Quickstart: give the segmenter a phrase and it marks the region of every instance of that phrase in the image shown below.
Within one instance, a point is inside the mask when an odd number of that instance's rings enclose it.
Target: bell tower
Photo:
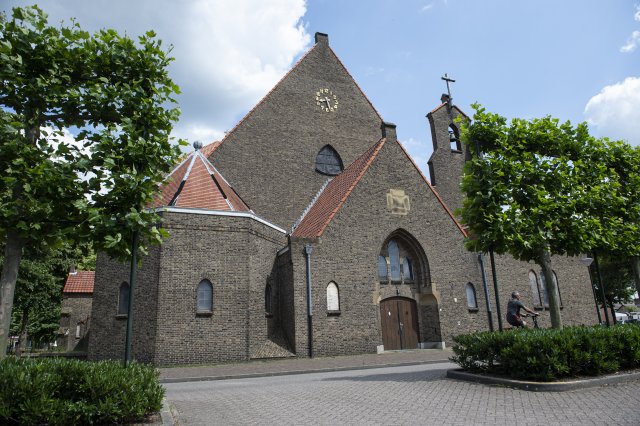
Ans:
[[[427,115],[432,137],[433,151],[428,163],[430,181],[451,211],[454,211],[462,206],[463,197],[460,188],[464,164],[469,154],[467,149],[460,139],[459,118],[464,121],[470,120],[458,107],[453,104],[449,84],[456,81],[446,75],[441,78],[447,83],[447,93],[441,96],[441,104]]]

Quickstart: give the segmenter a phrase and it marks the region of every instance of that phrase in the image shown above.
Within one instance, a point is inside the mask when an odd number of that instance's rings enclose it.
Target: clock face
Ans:
[[[327,113],[336,111],[338,107],[338,102],[337,95],[333,94],[333,92],[327,88],[323,88],[316,92],[316,105],[320,107],[321,110]]]

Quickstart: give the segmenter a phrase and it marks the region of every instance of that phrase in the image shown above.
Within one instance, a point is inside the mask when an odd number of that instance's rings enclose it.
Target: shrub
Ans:
[[[0,423],[19,424],[43,424],[60,425],[120,423],[138,420],[161,409],[164,390],[159,383],[159,373],[151,366],[133,363],[126,367],[116,361],[88,362],[60,358],[31,360],[9,357],[0,361]]]
[[[633,324],[626,324],[607,328],[601,327],[570,327],[562,329],[520,329],[507,332],[485,332],[454,336],[454,355],[451,360],[469,372],[508,375],[512,378],[547,381],[561,378],[588,375],[592,376],[640,367],[640,326]]]

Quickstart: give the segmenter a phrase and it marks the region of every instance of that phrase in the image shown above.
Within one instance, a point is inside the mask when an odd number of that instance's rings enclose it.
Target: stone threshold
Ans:
[[[541,382],[520,380],[497,376],[471,373],[458,369],[447,370],[446,378],[448,378],[484,384],[503,386],[527,391],[540,392],[562,392],[574,390],[628,382],[636,380],[640,380],[640,370],[636,370],[628,372],[620,372],[612,374],[590,378],[573,379],[569,379],[553,382]]]

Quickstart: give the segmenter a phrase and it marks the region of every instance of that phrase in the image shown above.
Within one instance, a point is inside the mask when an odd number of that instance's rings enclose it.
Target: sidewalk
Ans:
[[[448,362],[448,358],[454,354],[450,349],[423,349],[421,350],[397,351],[388,351],[381,354],[370,354],[347,356],[308,358],[296,358],[265,360],[255,360],[243,362],[183,367],[160,368],[160,382],[169,383],[256,377],[345,370],[364,369],[394,366]]]

